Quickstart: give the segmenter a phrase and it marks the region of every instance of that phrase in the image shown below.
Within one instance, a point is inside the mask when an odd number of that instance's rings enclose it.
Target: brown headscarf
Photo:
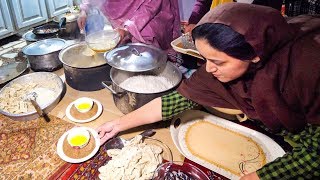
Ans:
[[[291,131],[300,131],[307,123],[320,125],[320,18],[316,18],[307,16],[294,18],[288,24],[278,11],[268,7],[238,3],[229,3],[220,6],[209,12],[201,19],[198,25],[206,23],[219,23],[230,26],[234,30],[244,36],[246,40],[254,48],[256,53],[261,59],[257,64],[253,66],[241,77],[229,83],[222,83],[205,70],[205,65],[195,72],[192,77],[184,81],[180,86],[178,90],[184,96],[202,105],[229,108],[236,108],[242,110],[249,118],[261,120],[269,129],[276,131],[283,127]]]

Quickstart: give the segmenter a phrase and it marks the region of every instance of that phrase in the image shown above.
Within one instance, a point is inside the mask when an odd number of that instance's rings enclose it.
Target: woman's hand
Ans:
[[[187,33],[192,31],[196,25],[197,24],[187,24],[184,28],[184,33]]]
[[[105,143],[106,141],[115,136],[120,132],[119,128],[116,126],[120,123],[119,122],[118,120],[112,120],[114,121],[110,121],[103,124],[97,128],[97,131],[99,135],[101,145]]]
[[[119,132],[123,131],[139,126],[156,122],[160,121],[162,118],[161,97],[158,97],[145,105],[134,111],[115,120],[104,123],[104,124],[97,128],[97,131],[99,135],[100,139],[101,145],[111,138],[118,134]]]
[[[77,21],[79,29],[82,30],[84,29],[86,22],[87,17],[86,12],[82,10],[80,13],[80,14]]]
[[[129,35],[131,33],[127,32],[129,31],[123,28],[116,28],[118,29],[114,29],[119,33],[120,37],[120,42],[119,40],[120,44],[124,44],[123,39],[124,41],[125,37]]]
[[[259,180],[260,179],[256,172],[252,172],[252,173],[247,174],[241,177],[240,180]]]

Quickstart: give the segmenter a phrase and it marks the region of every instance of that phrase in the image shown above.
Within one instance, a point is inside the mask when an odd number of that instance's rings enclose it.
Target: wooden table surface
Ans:
[[[61,69],[54,72],[65,82],[66,86],[66,93],[58,104],[49,114],[60,118],[66,121],[70,122],[79,126],[83,126],[87,127],[96,128],[105,122],[110,121],[124,115],[118,110],[114,103],[112,94],[108,90],[104,89],[96,91],[92,91],[88,92],[75,90],[66,83],[65,80],[63,69]],[[69,104],[75,100],[81,97],[87,97],[92,98],[97,100],[101,103],[103,107],[103,111],[101,115],[96,120],[86,123],[75,123],[69,120],[66,116],[66,109]],[[171,149],[173,156],[173,161],[183,161],[184,157],[178,150],[175,146],[171,138],[169,126],[170,122],[160,122],[160,123],[148,125],[141,127],[132,129],[121,133],[121,137],[126,138],[130,138],[140,133],[144,130],[148,128],[152,128],[156,129],[156,133],[153,137],[160,140],[164,143]]]

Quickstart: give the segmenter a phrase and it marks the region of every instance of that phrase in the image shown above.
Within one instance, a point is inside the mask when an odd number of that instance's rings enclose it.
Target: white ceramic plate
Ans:
[[[192,124],[203,119],[209,122],[214,124],[228,129],[232,131],[237,132],[252,139],[261,147],[265,154],[267,163],[272,161],[279,157],[284,156],[285,152],[277,143],[267,136],[261,133],[232,122],[215,116],[204,112],[191,110],[187,111],[178,117],[174,119],[171,123],[170,130],[173,141],[177,148],[184,156],[193,161],[203,166],[224,176],[231,179],[239,179],[240,177],[230,172],[216,166],[204,160],[194,156],[191,153],[188,149],[185,142],[185,135],[187,130],[190,126]],[[178,118],[181,122],[179,126],[173,127]],[[208,136],[208,141],[210,138]]]
[[[70,130],[64,133],[59,139],[57,145],[57,153],[60,157],[62,159],[67,162],[72,163],[80,163],[85,161],[89,159],[95,155],[99,149],[100,145],[100,139],[97,133],[94,129],[86,127],[76,127],[74,128],[78,128],[81,130],[85,130],[89,131],[95,140],[95,147],[91,153],[85,157],[83,158],[77,159],[71,158],[65,155],[65,154],[63,151],[63,143],[65,139],[69,133]]]
[[[80,120],[75,118],[71,115],[70,111],[75,102],[76,101],[74,101],[68,105],[68,107],[66,109],[66,115],[68,119],[74,122],[79,123],[84,123],[92,121],[96,119],[101,115],[103,108],[102,109],[102,104],[98,101],[94,99],[91,98],[98,107],[97,113],[93,116],[90,118],[84,120]]]

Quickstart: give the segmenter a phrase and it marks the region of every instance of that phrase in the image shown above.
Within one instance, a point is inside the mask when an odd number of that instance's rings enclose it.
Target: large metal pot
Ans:
[[[154,99],[169,93],[175,90],[178,85],[181,81],[182,77],[182,74],[180,70],[170,62],[167,62],[166,66],[162,67],[152,70],[144,72],[130,72],[113,68],[111,68],[110,75],[112,81],[105,81],[102,83],[106,88],[112,92],[113,96],[114,102],[117,107],[122,113],[126,114],[137,109],[142,106]],[[140,93],[129,91],[120,87],[119,84],[121,83],[130,77],[136,76],[139,75],[149,75],[162,76],[172,81],[174,85],[170,88],[164,91],[156,93]],[[113,85],[110,88],[109,85]]]
[[[99,90],[103,88],[102,81],[110,81],[110,72],[111,66],[108,65],[104,59],[103,54],[99,53],[93,56],[88,56],[84,52],[88,50],[86,44],[82,43],[77,43],[79,44],[74,44],[67,47],[62,50],[59,55],[59,59],[63,64],[66,81],[69,86],[80,91],[94,91]]]
[[[61,68],[62,64],[59,59],[58,55],[59,55],[60,50],[64,48],[66,43],[63,39],[55,38],[51,38],[53,39],[47,39],[38,41],[31,44],[23,48],[23,53],[28,56],[27,57],[30,64],[31,69],[34,71],[50,71],[48,72],[54,71]]]
[[[80,35],[80,29],[78,28],[77,19],[79,15],[75,13],[66,13],[68,14],[63,14],[55,17],[53,20],[54,22],[59,23],[61,19],[62,18],[66,18],[66,23],[65,28],[61,29],[59,32],[59,37],[62,37],[74,39],[79,37]]]

